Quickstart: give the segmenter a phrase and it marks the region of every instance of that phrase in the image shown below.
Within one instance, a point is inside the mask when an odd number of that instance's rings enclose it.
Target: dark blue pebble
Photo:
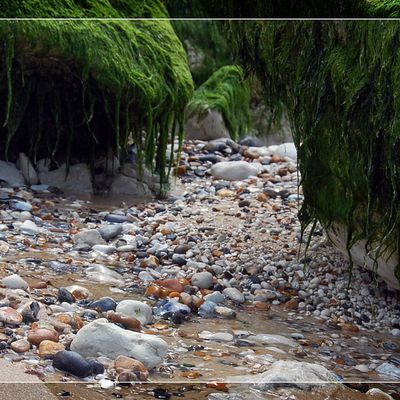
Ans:
[[[53,367],[63,371],[68,372],[81,378],[89,376],[93,374],[93,369],[92,364],[77,352],[63,350],[59,352],[54,356],[53,363]]]
[[[111,311],[109,310],[115,311],[117,304],[112,298],[108,297],[104,297],[92,302],[88,307],[97,311],[100,312]]]
[[[66,289],[62,287],[58,289],[58,300],[60,303],[65,302],[70,303],[74,303],[75,301],[75,299],[71,292],[70,292]]]

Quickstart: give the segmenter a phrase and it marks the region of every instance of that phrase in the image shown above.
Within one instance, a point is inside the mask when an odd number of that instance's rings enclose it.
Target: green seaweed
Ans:
[[[400,24],[396,21],[342,21],[232,21],[225,23],[232,45],[236,45],[243,64],[252,68],[263,84],[266,99],[271,107],[286,106],[293,130],[294,139],[298,152],[301,181],[305,197],[299,216],[303,229],[319,220],[326,228],[337,222],[347,227],[347,249],[351,260],[350,250],[356,241],[366,238],[366,250],[374,260],[382,254],[400,253],[400,99],[398,95],[400,87]],[[396,276],[400,278],[399,265],[396,269]]]
[[[54,158],[89,158],[94,144],[96,153],[107,153],[111,146],[117,156],[123,155],[129,136],[133,137],[140,151],[145,134],[155,136],[145,158],[148,165],[164,175],[166,158],[159,155],[170,137],[171,117],[183,114],[185,107],[193,92],[193,82],[187,63],[185,51],[168,20],[65,20],[61,18],[138,17],[169,17],[162,1],[94,0],[24,0],[13,2],[1,0],[0,5],[0,17],[56,17],[60,20],[0,20],[0,111],[5,121],[0,138],[0,149],[12,156],[17,151],[33,152],[35,158],[50,155]],[[153,132],[145,133],[150,119]],[[34,137],[31,142],[26,139],[27,135]],[[17,105],[27,103],[26,109]]]
[[[245,79],[244,72],[240,66],[230,65],[221,68],[214,72],[208,80],[195,90],[193,97],[188,104],[186,110],[186,117],[187,119],[195,115],[200,119],[210,110],[220,110],[227,128],[230,133],[232,138],[237,138],[244,135],[248,131],[250,124],[250,86],[248,80]]]

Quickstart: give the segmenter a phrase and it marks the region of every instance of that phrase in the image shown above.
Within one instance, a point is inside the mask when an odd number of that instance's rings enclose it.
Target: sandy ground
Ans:
[[[0,359],[0,400],[54,400],[56,398],[36,376],[27,374],[24,371],[20,366],[10,363],[4,360]]]

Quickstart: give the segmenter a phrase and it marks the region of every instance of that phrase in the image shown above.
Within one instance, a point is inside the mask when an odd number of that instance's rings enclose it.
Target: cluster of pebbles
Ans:
[[[240,347],[238,355],[253,373],[266,370],[282,351],[288,357],[340,368],[335,371],[337,378],[349,371],[356,376],[400,380],[400,326],[398,293],[387,289],[386,284],[366,271],[354,267],[350,287],[348,283],[348,264],[329,244],[321,228],[314,231],[306,261],[298,248],[308,240],[301,237],[297,213],[303,197],[299,188],[296,161],[251,142],[242,145],[226,139],[209,142],[185,142],[179,164],[174,169],[175,181],[184,185],[181,192],[166,199],[128,207],[124,205],[106,211],[98,210],[90,202],[63,197],[44,185],[30,187],[9,187],[4,181],[0,190],[0,267],[2,279],[0,293],[0,353],[6,359],[23,362],[28,369],[42,378],[62,373],[68,377],[96,377],[103,387],[111,387],[114,383],[150,380],[154,371],[173,373],[178,353],[193,351],[207,361],[203,346],[185,344],[171,349],[170,336],[185,337],[181,330],[192,321],[216,321],[215,331],[203,330],[192,336],[193,342],[216,342]],[[231,329],[244,313],[263,319],[267,327],[269,315],[278,315],[286,321],[293,321],[297,330],[265,334]],[[383,335],[370,358],[365,353],[357,359],[346,353],[345,337],[373,348],[374,336]],[[326,333],[325,343],[306,337],[314,329]],[[273,355],[260,356],[253,346],[275,347]],[[179,376],[194,380],[202,375],[189,367]],[[315,350],[319,357],[307,358]]]

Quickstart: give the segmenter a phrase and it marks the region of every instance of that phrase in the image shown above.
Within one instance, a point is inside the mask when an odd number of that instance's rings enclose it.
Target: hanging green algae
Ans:
[[[123,155],[130,134],[140,149],[145,149],[144,160],[160,174],[161,182],[165,183],[166,146],[170,138],[170,129],[175,120],[181,125],[185,106],[192,94],[193,84],[183,47],[168,20],[150,20],[130,21],[116,20],[0,20],[0,50],[2,67],[0,71],[0,112],[4,120],[0,142],[2,153],[10,157],[17,151],[26,151],[33,158],[47,156],[69,162],[74,158],[84,158],[92,162],[97,154],[112,149],[116,155]],[[90,18],[107,17],[121,18],[130,17],[168,17],[167,13],[161,1],[93,0],[42,0],[26,0],[17,2],[0,1],[0,17],[86,17]]]
[[[348,229],[348,251],[358,239],[367,239],[366,250],[373,258],[385,253],[400,252],[400,101],[398,94],[400,87],[400,24],[396,21],[232,21],[227,23],[232,42],[236,44],[244,64],[253,67],[263,85],[268,104],[275,108],[282,104],[287,108],[298,153],[300,169],[305,200],[299,215],[304,228],[318,220],[327,228],[334,222],[345,225]],[[400,278],[400,271],[398,267],[395,274]]]
[[[201,2],[193,1],[195,5],[189,9],[190,13],[188,13],[186,8],[177,6],[176,7],[170,6],[171,16],[176,17],[195,17],[240,18],[287,18],[291,17],[304,18],[338,18],[361,17],[368,16],[369,2],[374,2],[378,3],[382,0],[249,0],[245,1],[239,0],[232,0],[228,1],[222,0],[206,0]],[[178,0],[168,0],[166,3],[179,4]],[[396,0],[383,0],[382,2],[394,2]]]
[[[230,65],[221,68],[212,74],[210,78],[199,87],[194,93],[193,97],[188,104],[186,110],[186,117],[187,119],[195,115],[200,119],[210,110],[217,110],[222,114],[225,124],[233,139],[244,135],[248,131],[250,124],[250,87],[249,82],[245,79],[243,70],[240,66]]]
[[[225,65],[230,65],[234,63],[233,55],[229,47],[227,42],[220,29],[221,21],[201,20],[175,20],[171,22],[176,33],[184,45],[189,56],[189,63],[193,78],[197,86],[201,85],[204,82],[217,70]]]

